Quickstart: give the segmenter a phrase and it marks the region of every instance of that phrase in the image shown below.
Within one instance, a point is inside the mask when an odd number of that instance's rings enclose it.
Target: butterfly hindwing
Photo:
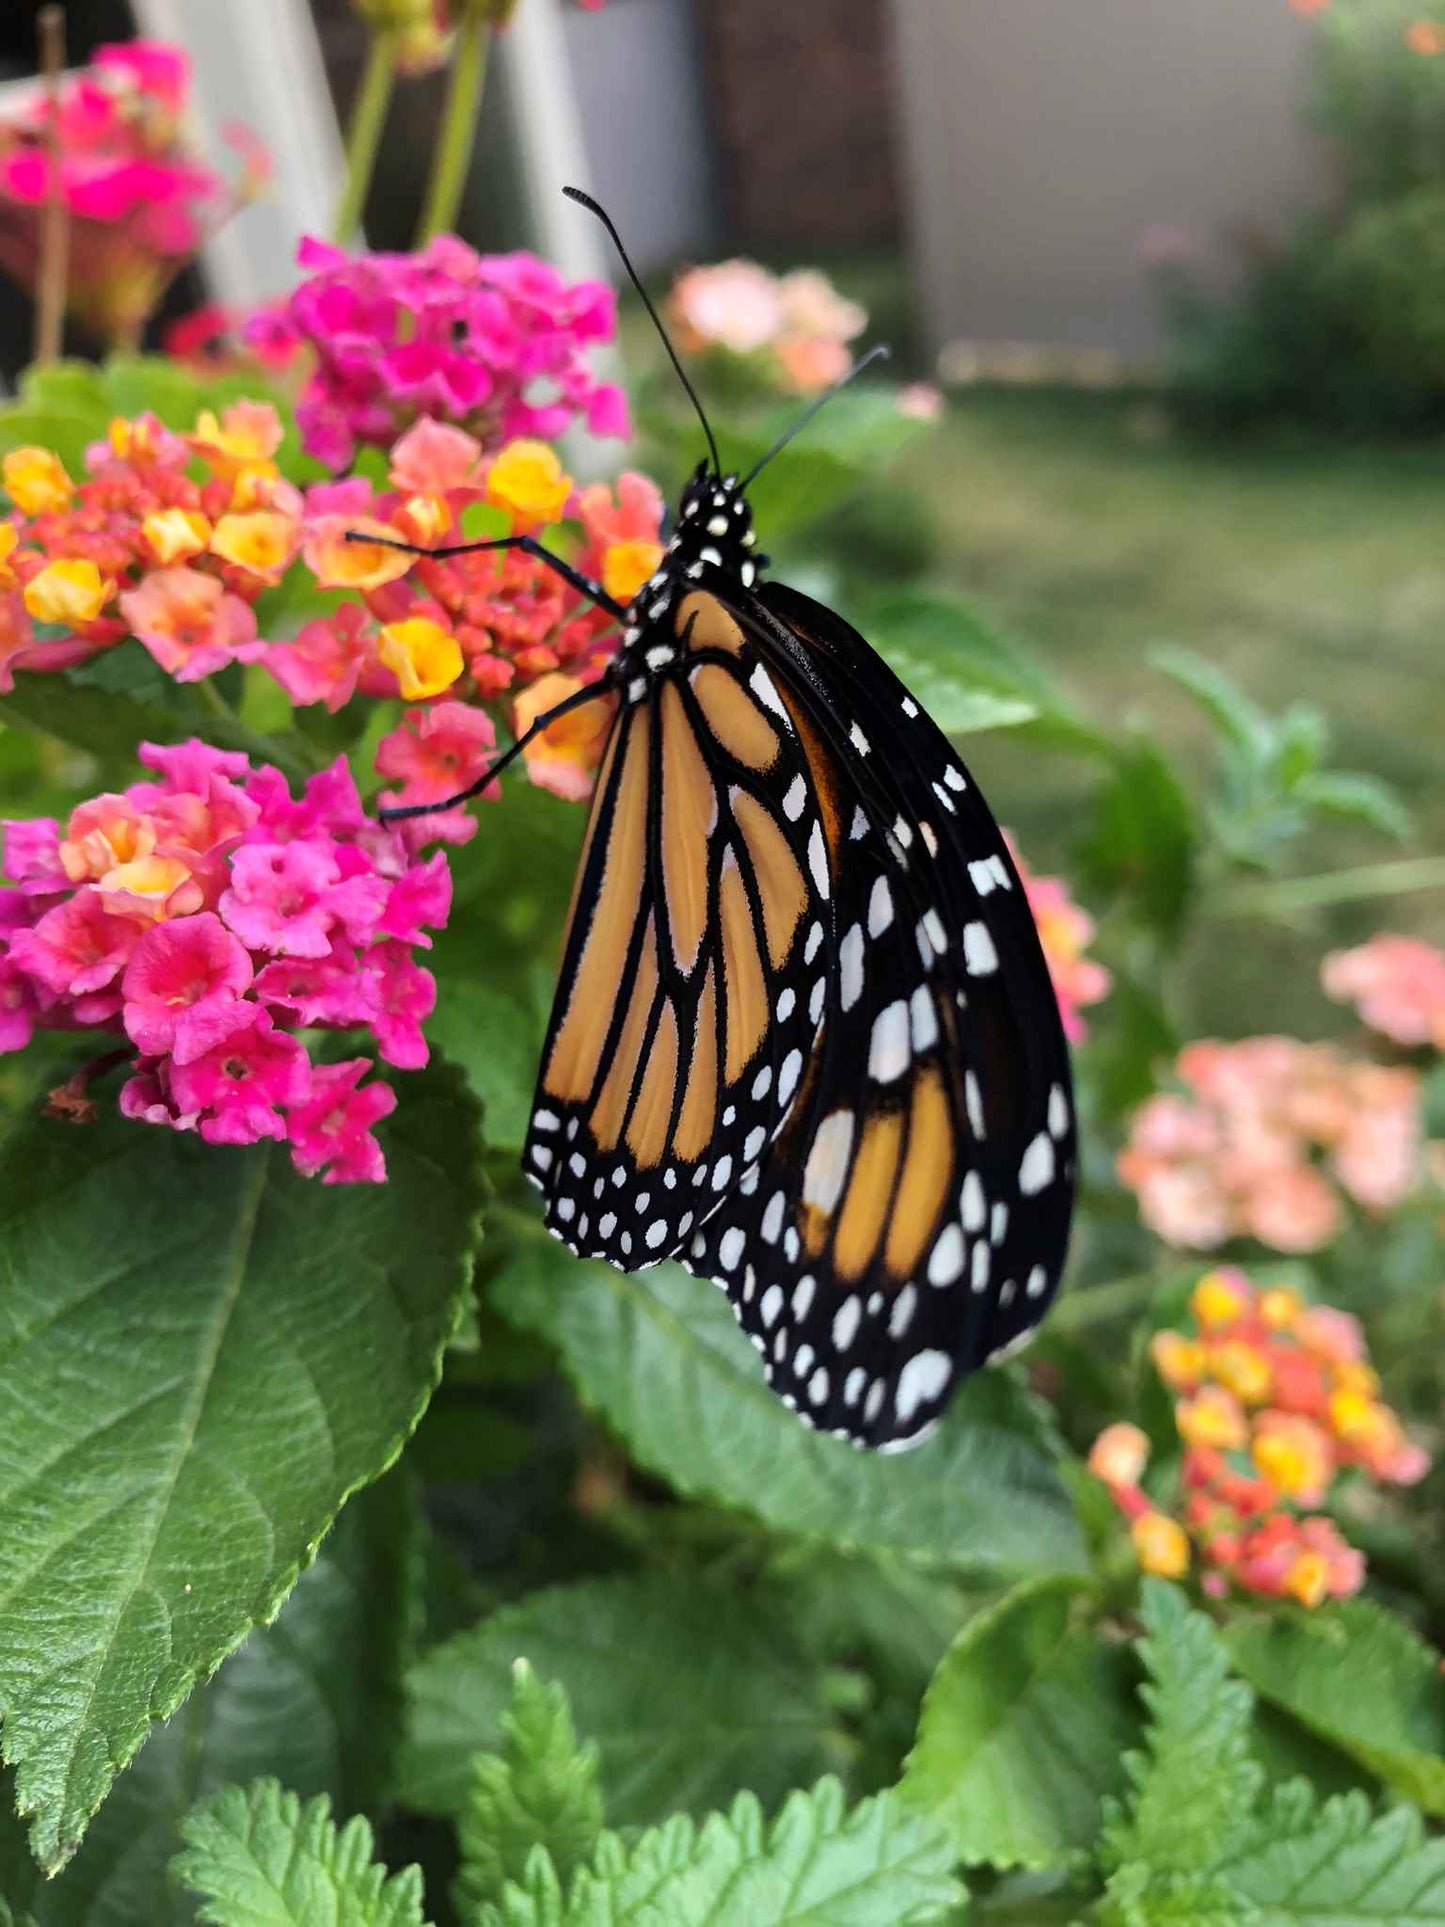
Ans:
[[[631,1270],[674,1254],[771,1141],[794,1099],[821,1018],[831,879],[808,764],[792,718],[753,643],[714,598],[694,593],[643,642],[653,674],[624,692],[599,775],[523,1163],[546,1196],[548,1226],[575,1250]]]
[[[1004,840],[949,743],[857,633],[804,597],[772,587],[729,605],[776,677],[804,748],[828,835],[832,896],[823,1025],[795,1106],[769,1150],[695,1233],[689,1262],[725,1286],[778,1391],[814,1424],[880,1446],[910,1443],[942,1409],[956,1381],[1037,1323],[1057,1283],[1067,1238],[1075,1145],[1067,1051],[1032,916]]]

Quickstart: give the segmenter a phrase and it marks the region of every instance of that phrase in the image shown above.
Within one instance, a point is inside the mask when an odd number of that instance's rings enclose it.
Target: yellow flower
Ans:
[[[495,459],[487,474],[486,489],[489,502],[508,511],[519,526],[537,527],[559,519],[574,488],[554,450],[544,442],[522,439],[511,442]]]
[[[1143,1514],[1131,1523],[1130,1534],[1140,1566],[1145,1573],[1166,1578],[1180,1578],[1188,1571],[1190,1560],[1189,1542],[1184,1531],[1177,1522],[1160,1513],[1151,1511]]]
[[[1364,1402],[1371,1402],[1379,1395],[1380,1381],[1377,1373],[1367,1364],[1355,1361],[1347,1361],[1334,1365],[1332,1374],[1334,1392],[1341,1394],[1352,1394]]]
[[[1260,1416],[1252,1444],[1252,1457],[1257,1471],[1283,1495],[1308,1506],[1322,1502],[1335,1468],[1328,1438],[1308,1417],[1280,1412],[1268,1412]]]
[[[273,511],[259,510],[243,514],[230,513],[222,516],[216,524],[209,545],[212,553],[257,575],[272,580],[278,579],[290,562],[296,529],[290,518]]]
[[[114,591],[114,584],[101,576],[93,562],[63,559],[48,564],[26,585],[23,599],[28,612],[36,621],[82,627],[96,620]]]
[[[1136,1486],[1148,1460],[1150,1447],[1148,1438],[1140,1428],[1127,1422],[1117,1422],[1108,1426],[1095,1440],[1088,1457],[1088,1468],[1108,1486]]]
[[[241,400],[228,406],[218,421],[213,410],[201,410],[193,434],[186,439],[215,474],[234,477],[247,468],[260,467],[272,472],[271,460],[282,440],[284,431],[278,414],[271,404]]]
[[[1233,1395],[1221,1387],[1205,1384],[1193,1398],[1180,1401],[1176,1407],[1176,1425],[1186,1444],[1199,1447],[1206,1446],[1228,1451],[1242,1447],[1247,1440],[1247,1428],[1243,1412]]]
[[[162,918],[170,912],[172,897],[191,881],[191,872],[185,863],[177,858],[152,853],[115,866],[100,879],[97,887],[105,898],[107,909],[116,915]]]
[[[641,587],[657,569],[664,552],[661,543],[649,541],[624,541],[612,545],[605,551],[602,569],[602,585],[615,600],[625,605],[631,602]]]
[[[1190,1309],[1198,1325],[1205,1330],[1221,1328],[1231,1323],[1249,1308],[1249,1288],[1235,1275],[1221,1269],[1209,1272],[1200,1279],[1191,1296]]]
[[[415,617],[381,628],[379,650],[382,661],[397,677],[401,695],[408,700],[419,700],[437,695],[457,681],[464,669],[462,653],[454,637],[436,622],[426,617]]]
[[[1320,1552],[1301,1552],[1294,1560],[1285,1578],[1285,1591],[1308,1608],[1318,1607],[1328,1594],[1330,1573],[1327,1559]]]
[[[164,566],[185,562],[206,548],[211,538],[212,526],[208,518],[201,512],[176,508],[151,512],[142,522],[142,532],[158,561]]]
[[[0,523],[0,588],[12,588],[16,579],[9,565],[9,558],[17,545],[19,538],[18,531],[10,524]]]
[[[1275,1330],[1292,1330],[1303,1306],[1298,1294],[1288,1287],[1274,1287],[1264,1291],[1260,1294],[1258,1309],[1265,1323]]]
[[[1259,1404],[1265,1401],[1272,1388],[1273,1376],[1268,1358],[1258,1347],[1239,1340],[1230,1340],[1208,1347],[1208,1370],[1214,1379],[1246,1404]]]
[[[1164,1330],[1155,1334],[1149,1345],[1150,1354],[1162,1380],[1173,1391],[1192,1391],[1204,1376],[1205,1364],[1204,1348],[1197,1342],[1171,1330]]]
[[[120,417],[113,417],[108,425],[107,438],[112,451],[120,461],[149,457],[157,446],[157,431],[166,432],[154,418],[143,415],[133,420]]]
[[[74,486],[59,458],[50,450],[36,446],[24,446],[8,453],[0,465],[5,490],[15,507],[27,515],[38,515],[63,509],[70,503]]]

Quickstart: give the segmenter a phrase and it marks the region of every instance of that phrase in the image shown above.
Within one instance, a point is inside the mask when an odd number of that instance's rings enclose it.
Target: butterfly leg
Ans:
[[[532,536],[525,534],[431,548],[364,532],[347,531],[346,541],[390,548],[421,557],[439,560],[478,552],[519,550],[542,562],[586,599],[604,610],[619,622],[626,622],[627,610],[597,582],[578,571],[548,550]]]

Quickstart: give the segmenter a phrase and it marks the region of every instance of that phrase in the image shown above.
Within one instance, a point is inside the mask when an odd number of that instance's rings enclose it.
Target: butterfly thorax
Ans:
[[[643,584],[628,608],[624,654],[648,639],[648,631],[663,623],[682,596],[714,571],[750,590],[766,558],[758,555],[750,508],[738,475],[718,476],[700,464],[684,491],[666,549],[655,573]]]

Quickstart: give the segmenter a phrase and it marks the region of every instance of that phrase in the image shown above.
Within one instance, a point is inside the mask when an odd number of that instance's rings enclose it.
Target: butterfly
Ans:
[[[1072,1211],[1077,1142],[1069,1054],[1040,939],[1006,839],[949,741],[876,652],[837,614],[785,585],[764,579],[746,489],[827,395],[744,478],[724,471],[708,420],[606,213],[587,195],[565,190],[605,223],[703,425],[710,452],[686,484],[659,568],[626,608],[528,536],[457,546],[528,548],[619,620],[623,641],[604,678],[545,713],[465,795],[474,794],[567,709],[608,694],[617,704],[597,778],[521,1165],[543,1195],[547,1227],[577,1254],[633,1271],[673,1258],[723,1287],[777,1394],[812,1426],[885,1451],[915,1444],[939,1417],[960,1379],[1030,1335],[1059,1285]],[[453,806],[460,798],[384,813],[392,818]]]

